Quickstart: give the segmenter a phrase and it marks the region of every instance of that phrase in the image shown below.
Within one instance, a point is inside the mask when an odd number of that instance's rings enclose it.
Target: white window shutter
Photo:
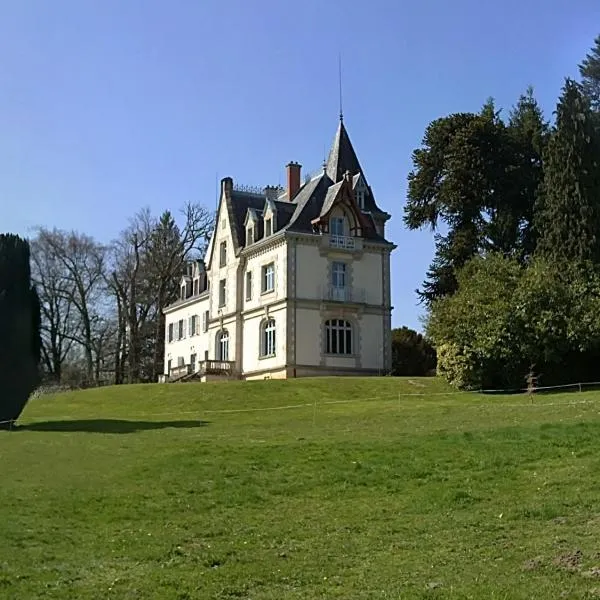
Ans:
[[[200,315],[196,315],[195,318],[195,335],[201,334],[200,333]]]
[[[185,338],[186,336],[186,328],[187,324],[185,318],[183,321],[183,333],[182,338]]]

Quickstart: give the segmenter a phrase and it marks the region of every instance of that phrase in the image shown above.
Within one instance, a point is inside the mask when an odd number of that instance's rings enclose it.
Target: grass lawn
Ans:
[[[451,394],[440,380],[347,378],[217,384],[175,384],[104,388],[32,400],[23,415],[20,430],[0,433],[0,597],[14,599],[269,599],[568,598],[600,598],[600,392],[541,395],[536,397]]]

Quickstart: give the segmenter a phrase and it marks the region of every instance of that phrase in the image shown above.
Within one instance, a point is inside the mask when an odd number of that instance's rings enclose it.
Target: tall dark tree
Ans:
[[[403,326],[403,327],[392,330],[392,375],[399,376],[425,376],[430,374],[435,369],[436,363],[436,354],[435,350],[429,341],[421,334],[410,328]]]
[[[593,47],[580,64],[579,69],[582,80],[582,87],[584,92],[590,100],[591,106],[594,111],[600,112],[600,35],[595,38]]]
[[[29,397],[39,382],[39,366],[41,351],[40,328],[40,306],[36,291],[31,284],[30,261],[30,250],[28,242],[15,235],[0,235],[0,428],[10,428],[20,415]]]
[[[408,198],[403,219],[410,230],[430,226],[435,232],[442,224],[447,230],[447,235],[436,232],[436,253],[419,296],[429,307],[435,299],[455,292],[457,287],[456,272],[474,255],[492,251],[523,258],[532,251],[531,224],[535,199],[541,176],[541,151],[545,124],[531,90],[519,100],[506,125],[501,119],[492,100],[488,100],[479,114],[465,113],[455,114],[432,122],[426,130],[422,147],[413,153],[414,170],[409,175]]]
[[[597,265],[600,261],[600,154],[589,100],[574,81],[567,79],[556,112],[556,128],[550,140],[545,158],[543,192],[543,201],[540,205],[537,217],[537,229],[539,237],[538,252],[547,258],[575,263],[590,261]]]
[[[530,257],[535,252],[536,242],[534,222],[535,207],[541,201],[543,177],[543,156],[550,137],[550,126],[533,94],[533,90],[530,86],[525,94],[521,95],[517,103],[510,112],[507,131],[511,161],[506,179],[506,200],[514,219],[512,224],[516,226],[515,252],[506,254],[524,258]]]

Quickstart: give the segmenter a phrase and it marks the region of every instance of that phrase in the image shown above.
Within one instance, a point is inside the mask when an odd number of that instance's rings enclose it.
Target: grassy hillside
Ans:
[[[495,397],[451,393],[440,381],[383,379],[326,379],[218,384],[180,384],[106,388],[37,399],[29,404],[18,431],[0,433],[0,597],[13,599],[251,599],[578,598],[600,597],[600,479],[600,394],[592,392],[559,395]]]

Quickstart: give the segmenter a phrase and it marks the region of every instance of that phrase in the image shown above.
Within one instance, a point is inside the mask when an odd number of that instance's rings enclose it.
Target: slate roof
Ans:
[[[277,213],[276,228],[273,233],[283,230],[312,233],[314,228],[310,222],[328,212],[343,182],[345,171],[351,171],[352,183],[355,187],[361,174],[367,186],[363,215],[368,226],[363,232],[364,237],[383,242],[387,241],[377,233],[371,213],[383,213],[376,204],[372,191],[367,182],[342,120],[341,119],[322,174],[311,179],[304,184],[291,202],[284,199],[273,200]],[[258,217],[258,228],[256,240],[260,239],[264,234],[263,212],[266,201],[266,194],[238,190],[234,188],[231,194],[230,206],[233,225],[238,247],[246,245],[246,230],[244,224],[248,209],[253,209]]]

